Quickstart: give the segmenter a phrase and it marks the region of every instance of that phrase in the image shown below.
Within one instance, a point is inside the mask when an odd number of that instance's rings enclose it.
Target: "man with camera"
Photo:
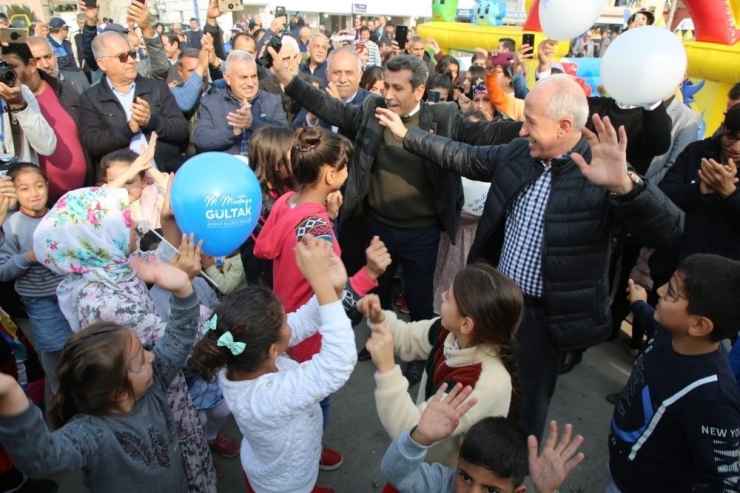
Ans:
[[[56,138],[56,146],[52,154],[38,156],[38,165],[46,172],[49,184],[49,202],[53,203],[67,192],[94,183],[94,170],[88,163],[79,137],[77,120],[80,97],[75,88],[40,69],[37,61],[27,43],[10,44],[2,50],[2,61],[15,71],[18,79],[17,84],[30,89],[37,101],[42,115],[51,127]],[[36,40],[50,51],[48,44],[43,38],[31,37],[28,40]]]
[[[105,73],[99,84],[93,86],[80,97],[80,122],[82,143],[96,160],[113,151],[128,147],[137,152],[145,146],[152,132],[157,132],[158,138],[155,154],[155,161],[161,170],[184,152],[188,142],[188,125],[167,85],[161,82],[137,74],[136,52],[130,48],[127,37],[117,31],[105,31],[94,38],[92,48],[98,67]]]
[[[231,50],[225,64],[224,79],[229,87],[204,98],[201,103],[200,119],[195,130],[195,145],[200,152],[215,151],[226,152],[230,154],[246,156],[248,152],[249,139],[252,132],[263,125],[288,125],[279,96],[261,90],[257,72],[257,64],[252,54],[239,50]]]

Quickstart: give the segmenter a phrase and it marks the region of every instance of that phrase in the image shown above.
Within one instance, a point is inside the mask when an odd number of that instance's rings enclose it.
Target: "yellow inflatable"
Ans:
[[[727,94],[731,87],[740,81],[740,33],[737,27],[740,19],[740,0],[684,0],[694,23],[696,36],[694,40],[684,42],[688,58],[688,74],[691,82],[684,96],[693,109],[703,115],[704,128],[708,136],[721,124],[726,106]],[[435,21],[417,26],[418,32],[421,37],[433,36],[444,52],[456,51],[471,52],[477,47],[496,47],[500,38],[509,37],[521,44],[521,35],[526,32],[535,35],[535,45],[547,38],[541,31],[538,18],[539,0],[528,0],[525,5],[530,14],[523,28],[508,26],[486,26],[464,23]],[[556,57],[566,56],[568,49],[568,42],[558,43]]]

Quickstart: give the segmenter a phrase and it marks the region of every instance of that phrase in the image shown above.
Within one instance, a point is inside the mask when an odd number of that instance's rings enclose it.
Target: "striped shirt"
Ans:
[[[5,222],[2,227],[5,235],[5,242],[0,248],[0,283],[15,280],[15,288],[20,297],[37,298],[56,297],[56,288],[63,277],[56,274],[39,263],[31,263],[25,258],[25,253],[33,249],[33,233],[43,217],[31,217],[21,212],[15,212]]]

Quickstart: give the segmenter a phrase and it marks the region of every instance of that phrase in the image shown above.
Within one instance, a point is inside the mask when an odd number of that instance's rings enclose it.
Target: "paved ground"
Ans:
[[[561,492],[591,493],[603,491],[606,483],[607,435],[613,407],[604,400],[606,394],[619,391],[627,379],[632,359],[622,350],[621,341],[603,344],[586,352],[582,363],[570,373],[560,378],[549,416],[560,423],[569,422],[586,438],[582,450],[586,455],[586,459],[561,488]],[[385,450],[390,442],[378,419],[373,398],[373,363],[368,361],[358,364],[348,384],[333,397],[332,417],[326,435],[325,444],[343,453],[346,462],[339,470],[320,473],[318,485],[333,488],[338,493],[354,492],[361,493],[380,491],[384,485],[379,466]],[[245,492],[239,459],[219,459],[218,460],[226,472],[219,482],[219,493]],[[60,493],[73,493],[84,492],[79,473],[60,478]],[[356,330],[359,349],[369,334],[367,327],[363,325]],[[226,425],[227,433],[234,437],[240,436],[232,419]],[[410,389],[415,397],[418,386]]]

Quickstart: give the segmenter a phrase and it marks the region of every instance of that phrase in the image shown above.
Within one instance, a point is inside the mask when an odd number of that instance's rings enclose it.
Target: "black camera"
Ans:
[[[259,60],[260,64],[267,69],[271,68],[274,62],[273,58],[266,48],[263,55]],[[276,53],[280,52],[282,45],[281,40],[282,36],[279,37],[275,35],[268,40],[268,45],[274,49]]]
[[[8,66],[7,62],[3,61],[0,61],[0,81],[9,87],[14,85],[17,80],[17,74],[13,69]]]

